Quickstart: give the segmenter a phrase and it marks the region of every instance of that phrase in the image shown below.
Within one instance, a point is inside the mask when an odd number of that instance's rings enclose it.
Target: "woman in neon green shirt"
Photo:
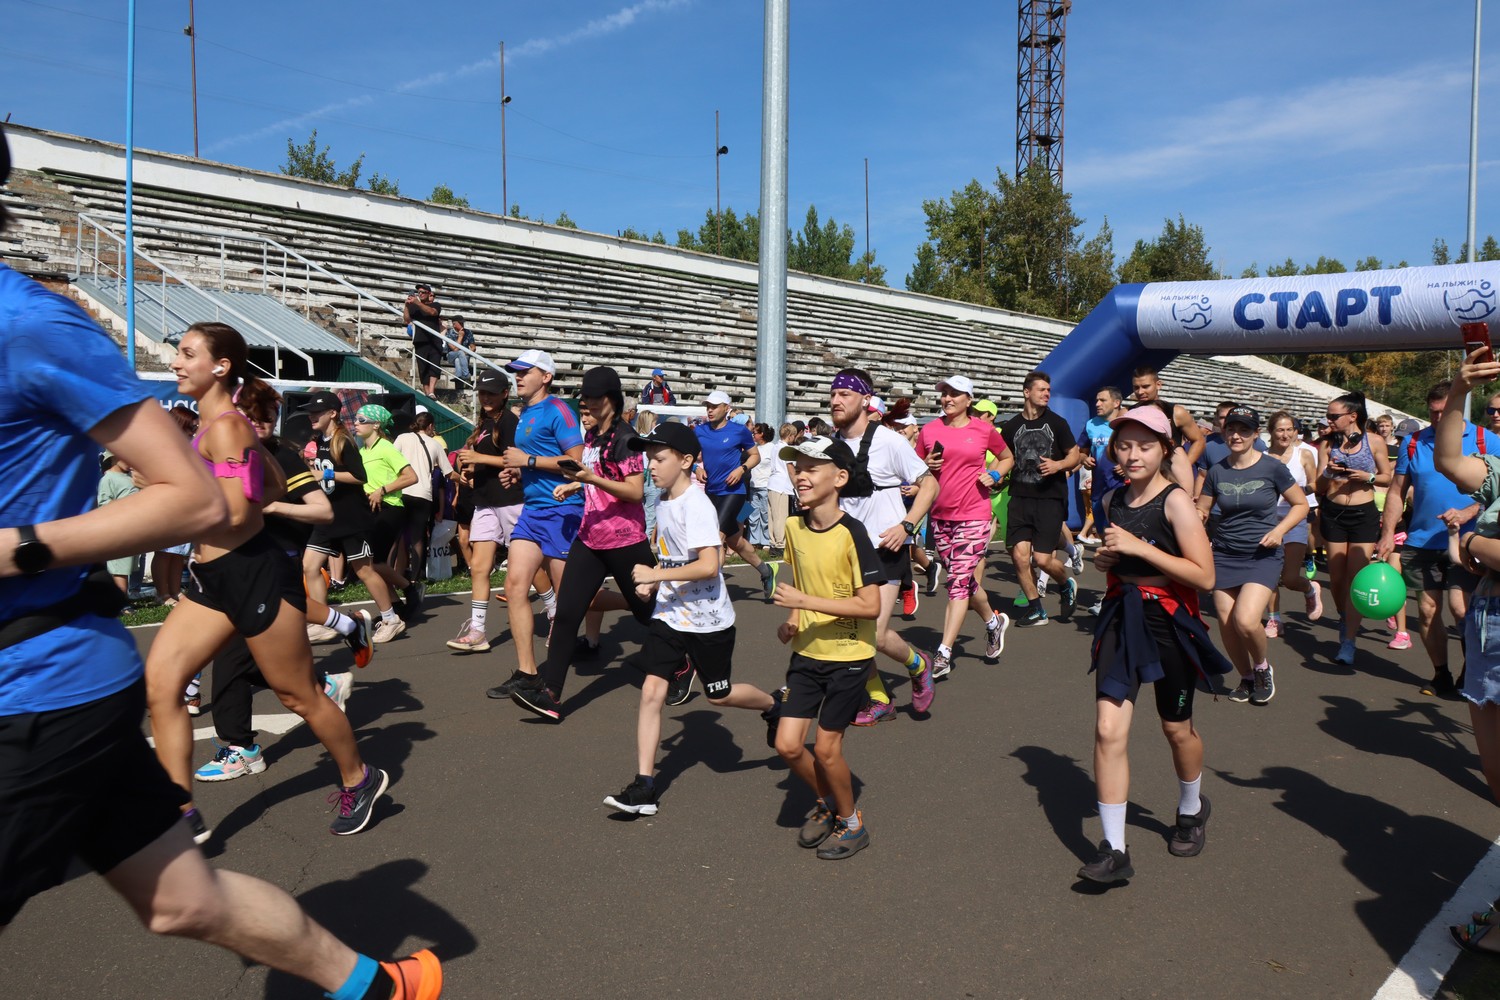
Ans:
[[[364,488],[376,517],[376,524],[369,537],[376,570],[392,587],[403,591],[408,606],[406,614],[414,614],[421,597],[420,588],[392,568],[394,546],[405,542],[406,513],[401,490],[416,483],[417,478],[409,463],[388,437],[393,417],[386,408],[377,404],[367,404],[358,411],[354,424],[361,446],[361,456],[366,474]]]

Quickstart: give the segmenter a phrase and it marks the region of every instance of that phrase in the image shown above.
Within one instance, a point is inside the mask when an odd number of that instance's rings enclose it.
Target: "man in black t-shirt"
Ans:
[[[1051,391],[1050,376],[1040,371],[1031,371],[1023,381],[1023,410],[999,428],[1016,462],[1010,476],[1010,496],[1005,543],[1013,561],[1027,607],[1012,616],[1019,627],[1046,625],[1049,619],[1041,605],[1034,568],[1039,567],[1060,583],[1061,619],[1070,618],[1076,601],[1077,582],[1069,576],[1067,563],[1057,558],[1054,551],[1060,546],[1067,508],[1068,474],[1083,461],[1068,422],[1048,409]]]
[[[438,377],[447,354],[447,346],[441,335],[442,329],[441,306],[437,303],[432,287],[425,283],[418,283],[413,292],[407,296],[403,313],[403,322],[411,328],[418,377],[422,383],[424,393],[430,397],[434,394]]]

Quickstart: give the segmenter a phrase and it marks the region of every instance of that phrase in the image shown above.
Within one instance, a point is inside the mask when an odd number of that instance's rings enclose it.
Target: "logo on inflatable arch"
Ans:
[[[1209,296],[1203,295],[1190,299],[1174,303],[1171,308],[1172,317],[1180,324],[1184,331],[1192,332],[1204,329],[1212,323],[1212,308]]]
[[[1485,280],[1460,292],[1456,289],[1445,290],[1443,294],[1444,303],[1451,317],[1458,323],[1478,322],[1485,320],[1496,311],[1496,293],[1491,282]]]

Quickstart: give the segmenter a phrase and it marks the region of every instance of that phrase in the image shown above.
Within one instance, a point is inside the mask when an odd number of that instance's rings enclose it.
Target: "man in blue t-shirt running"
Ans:
[[[1083,466],[1092,470],[1090,498],[1092,507],[1095,538],[1102,539],[1104,530],[1108,527],[1108,519],[1103,504],[1103,497],[1112,490],[1126,484],[1117,465],[1107,448],[1113,432],[1110,421],[1124,414],[1123,395],[1117,387],[1105,386],[1098,391],[1095,400],[1096,416],[1087,421],[1077,440],[1077,444],[1083,454]]]
[[[1409,485],[1413,491],[1407,535],[1400,552],[1401,568],[1409,592],[1417,595],[1420,633],[1435,674],[1420,690],[1428,696],[1450,696],[1462,687],[1462,667],[1456,683],[1448,663],[1448,629],[1443,617],[1444,596],[1455,621],[1462,623],[1479,578],[1448,560],[1448,534],[1452,529],[1464,533],[1473,530],[1473,521],[1481,509],[1434,467],[1435,429],[1432,425],[1399,443],[1395,472],[1387,494],[1375,559],[1385,560],[1395,548],[1394,535],[1403,510],[1402,500]],[[1434,426],[1446,410],[1450,382],[1435,384],[1427,394],[1428,418]],[[1487,434],[1482,449],[1474,426],[1465,421],[1463,433],[1463,455],[1475,455],[1491,451],[1495,441]]]
[[[725,547],[734,551],[759,573],[768,601],[774,592],[776,583],[775,567],[761,559],[744,535],[740,514],[748,496],[749,472],[760,462],[760,455],[753,437],[745,425],[728,419],[731,400],[725,392],[715,390],[705,397],[706,420],[694,427],[702,450],[697,477],[716,510]]]

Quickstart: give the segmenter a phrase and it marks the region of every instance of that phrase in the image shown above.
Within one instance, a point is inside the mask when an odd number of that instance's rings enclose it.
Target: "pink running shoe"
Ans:
[[[1305,603],[1306,613],[1309,621],[1317,621],[1323,615],[1323,605],[1321,595],[1321,585],[1316,581],[1309,581],[1310,589],[1305,595]]]
[[[890,703],[877,701],[872,699],[856,716],[853,725],[866,727],[874,726],[883,721],[896,719],[895,707]]]
[[[920,714],[929,712],[935,696],[935,687],[932,676],[932,656],[918,649],[916,653],[919,658],[920,670],[911,676],[912,709]]]
[[[1387,618],[1385,623],[1388,630],[1394,632],[1398,630],[1398,623],[1395,616],[1391,616]]]
[[[1264,625],[1264,632],[1267,638],[1278,638],[1281,633],[1281,624],[1279,618],[1273,617],[1267,619]]]
[[[1408,632],[1404,631],[1398,631],[1387,645],[1387,649],[1398,650],[1406,650],[1412,648],[1412,641]]]

